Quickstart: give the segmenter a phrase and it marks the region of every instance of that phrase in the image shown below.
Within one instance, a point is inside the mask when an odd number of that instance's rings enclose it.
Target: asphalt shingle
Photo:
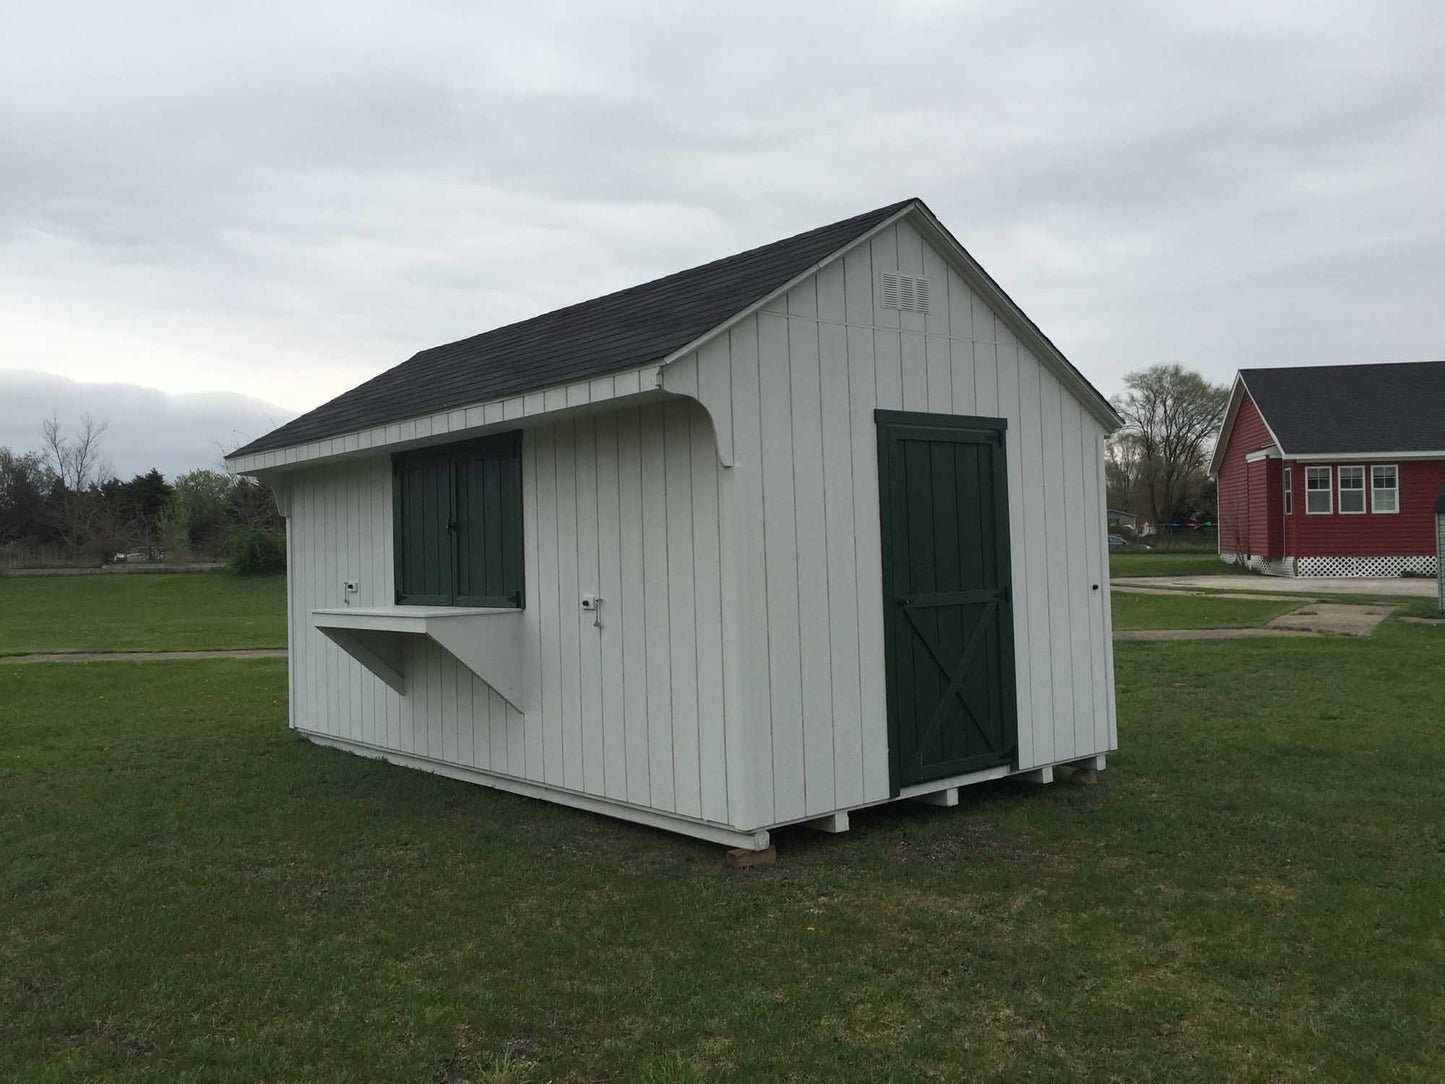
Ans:
[[[1252,398],[1287,455],[1343,453],[1420,452],[1445,450],[1445,361],[1246,369],[1239,372]]]
[[[318,440],[455,407],[621,370],[661,359],[767,295],[914,202],[907,200],[656,280],[427,350],[231,453],[238,456]]]

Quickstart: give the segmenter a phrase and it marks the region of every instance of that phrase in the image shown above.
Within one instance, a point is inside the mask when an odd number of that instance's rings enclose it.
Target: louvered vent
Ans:
[[[929,312],[929,281],[923,277],[884,271],[881,276],[882,284],[882,308],[915,312],[925,314]]]
[[[882,272],[882,307],[886,309],[899,309],[899,277],[896,273]]]

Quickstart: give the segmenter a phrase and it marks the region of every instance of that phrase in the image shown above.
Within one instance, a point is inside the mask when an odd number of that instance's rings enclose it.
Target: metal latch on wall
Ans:
[[[594,613],[593,627],[601,628],[601,610],[604,599],[600,596],[594,595],[584,595],[581,599],[581,607],[583,611]]]

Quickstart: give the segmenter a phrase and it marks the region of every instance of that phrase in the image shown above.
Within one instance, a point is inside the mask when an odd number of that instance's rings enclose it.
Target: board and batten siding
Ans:
[[[732,453],[742,524],[740,542],[753,589],[739,595],[751,729],[764,746],[756,799],[760,825],[796,820],[890,798],[886,718],[876,408],[1005,418],[1021,770],[1117,748],[1105,533],[1104,428],[914,228],[899,221],[719,336],[664,368],[663,388],[701,399]],[[926,275],[932,285],[929,314],[882,309],[874,290],[883,270]]]
[[[429,639],[406,636],[408,695],[399,695],[311,626],[311,611],[347,605],[345,580],[358,583],[351,606],[391,606],[394,596],[391,460],[384,455],[299,472],[289,486],[291,673],[291,725],[306,731],[719,824],[739,820],[746,788],[742,771],[728,772],[739,742],[725,733],[723,524],[720,515],[728,484],[707,415],[696,402],[680,398],[526,429],[523,441],[523,503],[526,607],[523,620],[526,711],[520,711]],[[578,603],[582,593],[603,597],[600,629]]]

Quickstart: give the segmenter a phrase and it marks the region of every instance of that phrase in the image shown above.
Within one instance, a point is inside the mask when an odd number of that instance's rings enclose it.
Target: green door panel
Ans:
[[[1003,419],[877,411],[890,767],[891,789],[1016,762],[1017,743],[1008,529],[1008,504]]]

